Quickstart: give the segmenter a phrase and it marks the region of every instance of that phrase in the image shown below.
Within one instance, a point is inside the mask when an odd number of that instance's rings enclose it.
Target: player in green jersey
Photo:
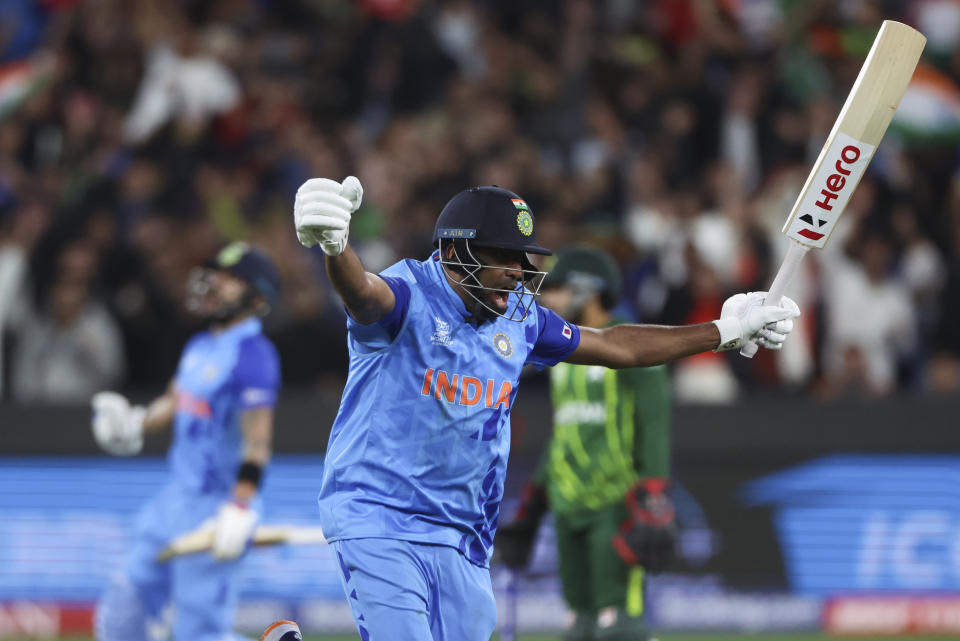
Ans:
[[[568,641],[632,641],[647,639],[643,618],[644,572],[660,572],[674,554],[674,509],[665,492],[669,472],[671,403],[669,379],[664,366],[619,370],[561,363],[550,371],[555,433],[532,481],[528,486],[514,520],[500,528],[495,542],[502,560],[513,569],[527,566],[539,523],[548,506],[554,512],[560,575],[565,599],[576,617],[564,638]],[[612,312],[621,289],[619,272],[611,256],[596,249],[570,248],[560,253],[543,286],[542,303],[579,325],[601,328],[616,324]]]

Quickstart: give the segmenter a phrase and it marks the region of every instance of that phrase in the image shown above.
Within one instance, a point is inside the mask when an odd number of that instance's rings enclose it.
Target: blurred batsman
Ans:
[[[623,325],[600,329],[576,326],[535,302],[544,275],[528,256],[552,253],[537,243],[533,211],[519,195],[495,186],[472,188],[455,195],[440,212],[433,236],[436,249],[426,260],[403,260],[377,275],[367,272],[348,243],[349,222],[363,199],[360,181],[350,176],[342,183],[322,178],[308,180],[297,192],[293,214],[298,238],[307,246],[319,245],[326,254],[326,271],[346,306],[350,363],[348,378],[327,450],[319,495],[321,523],[339,561],[343,586],[362,641],[424,640],[487,641],[497,622],[489,569],[509,452],[511,411],[523,366],[547,367],[562,362],[620,368],[651,366],[712,348],[733,349],[754,337],[765,347],[779,349],[799,311],[789,300],[785,307],[763,306],[763,292],[729,299],[719,321],[682,327]]]
[[[601,367],[560,363],[550,371],[551,393],[554,409],[554,434],[532,482],[528,484],[514,521],[501,527],[495,540],[499,555],[507,565],[517,570],[527,566],[541,519],[549,507],[554,513],[560,575],[565,599],[576,618],[564,638],[568,641],[637,641],[648,638],[643,623],[643,580],[645,571],[659,572],[670,561],[674,550],[673,507],[665,492],[669,469],[671,404],[669,379],[665,366],[614,370]],[[561,252],[545,280],[541,302],[581,326],[600,329],[618,324],[612,313],[621,289],[620,273],[611,256],[599,250],[572,247]]]
[[[166,393],[144,407],[133,406],[121,395],[105,391],[93,396],[93,429],[97,442],[109,453],[124,456],[139,453],[146,433],[173,427],[173,440],[168,455],[169,481],[139,514],[133,545],[122,572],[106,590],[96,610],[95,631],[99,641],[144,641],[165,636],[167,606],[172,606],[172,638],[176,641],[221,641],[244,638],[232,633],[239,588],[237,578],[261,509],[258,492],[263,471],[270,458],[274,407],[280,383],[279,361],[273,345],[262,333],[260,317],[266,314],[278,293],[279,281],[274,265],[262,252],[240,242],[226,246],[207,266],[195,269],[189,284],[187,307],[209,323],[209,329],[192,337],[184,349],[176,374]],[[167,563],[156,563],[157,553],[175,538],[206,523],[214,529],[213,553],[178,557]]]

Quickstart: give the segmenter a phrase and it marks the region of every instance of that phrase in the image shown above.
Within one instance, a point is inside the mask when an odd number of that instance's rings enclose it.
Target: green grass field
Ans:
[[[839,637],[808,633],[795,634],[791,633],[753,635],[748,633],[726,634],[699,633],[677,634],[671,634],[656,635],[659,641],[895,641],[899,639],[913,641],[946,641],[947,636],[875,637],[858,636],[854,637]],[[357,641],[357,636],[325,636],[323,637],[309,637],[304,641]],[[559,641],[558,636],[548,635],[525,635],[518,637],[518,641]],[[57,640],[49,639],[45,641],[94,641],[86,638],[72,637]],[[30,639],[9,639],[6,641],[34,641]],[[497,641],[495,636],[492,641]]]

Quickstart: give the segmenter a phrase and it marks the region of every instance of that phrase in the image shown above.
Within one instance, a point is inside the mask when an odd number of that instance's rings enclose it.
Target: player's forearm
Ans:
[[[241,416],[241,428],[244,437],[243,462],[238,472],[238,478],[234,487],[233,496],[234,500],[246,504],[258,491],[262,473],[269,461],[272,453],[273,415],[273,409],[264,407],[247,410]]]
[[[326,267],[330,278],[353,319],[362,324],[371,324],[382,318],[393,310],[396,303],[396,299],[392,290],[382,278],[365,270],[357,255],[348,244],[338,256],[326,256]]]
[[[252,482],[247,480],[239,480],[235,485],[232,496],[234,500],[240,503],[245,504],[252,500],[258,492],[258,486]]]
[[[145,433],[158,432],[167,428],[172,424],[176,407],[176,399],[175,394],[171,389],[168,392],[152,401],[147,407],[143,423],[143,429]]]
[[[243,460],[264,467],[268,464],[272,451],[273,417],[273,410],[269,408],[257,408],[245,411],[241,417],[241,426],[244,438]]]
[[[348,244],[338,256],[326,256],[325,260],[328,276],[352,317],[359,322],[364,324],[374,322],[383,316],[384,312],[378,308],[378,295],[376,284],[373,280],[377,276],[367,273],[359,257]]]
[[[646,367],[670,362],[688,356],[711,350],[719,346],[720,334],[715,324],[713,322],[677,327],[648,325],[624,325],[607,328],[614,331],[614,340],[620,343],[629,354],[632,362],[625,367]]]
[[[581,328],[581,347],[567,360],[572,363],[604,365],[613,368],[647,367],[665,363],[716,348],[720,339],[720,334],[714,322],[676,327],[651,325],[620,325],[600,330]]]

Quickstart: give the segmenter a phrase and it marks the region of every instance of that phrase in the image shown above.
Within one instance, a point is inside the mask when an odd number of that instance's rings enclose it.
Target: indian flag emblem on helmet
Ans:
[[[531,236],[533,232],[533,218],[529,211],[525,210],[518,211],[517,220],[517,224],[521,233],[526,236]]]

